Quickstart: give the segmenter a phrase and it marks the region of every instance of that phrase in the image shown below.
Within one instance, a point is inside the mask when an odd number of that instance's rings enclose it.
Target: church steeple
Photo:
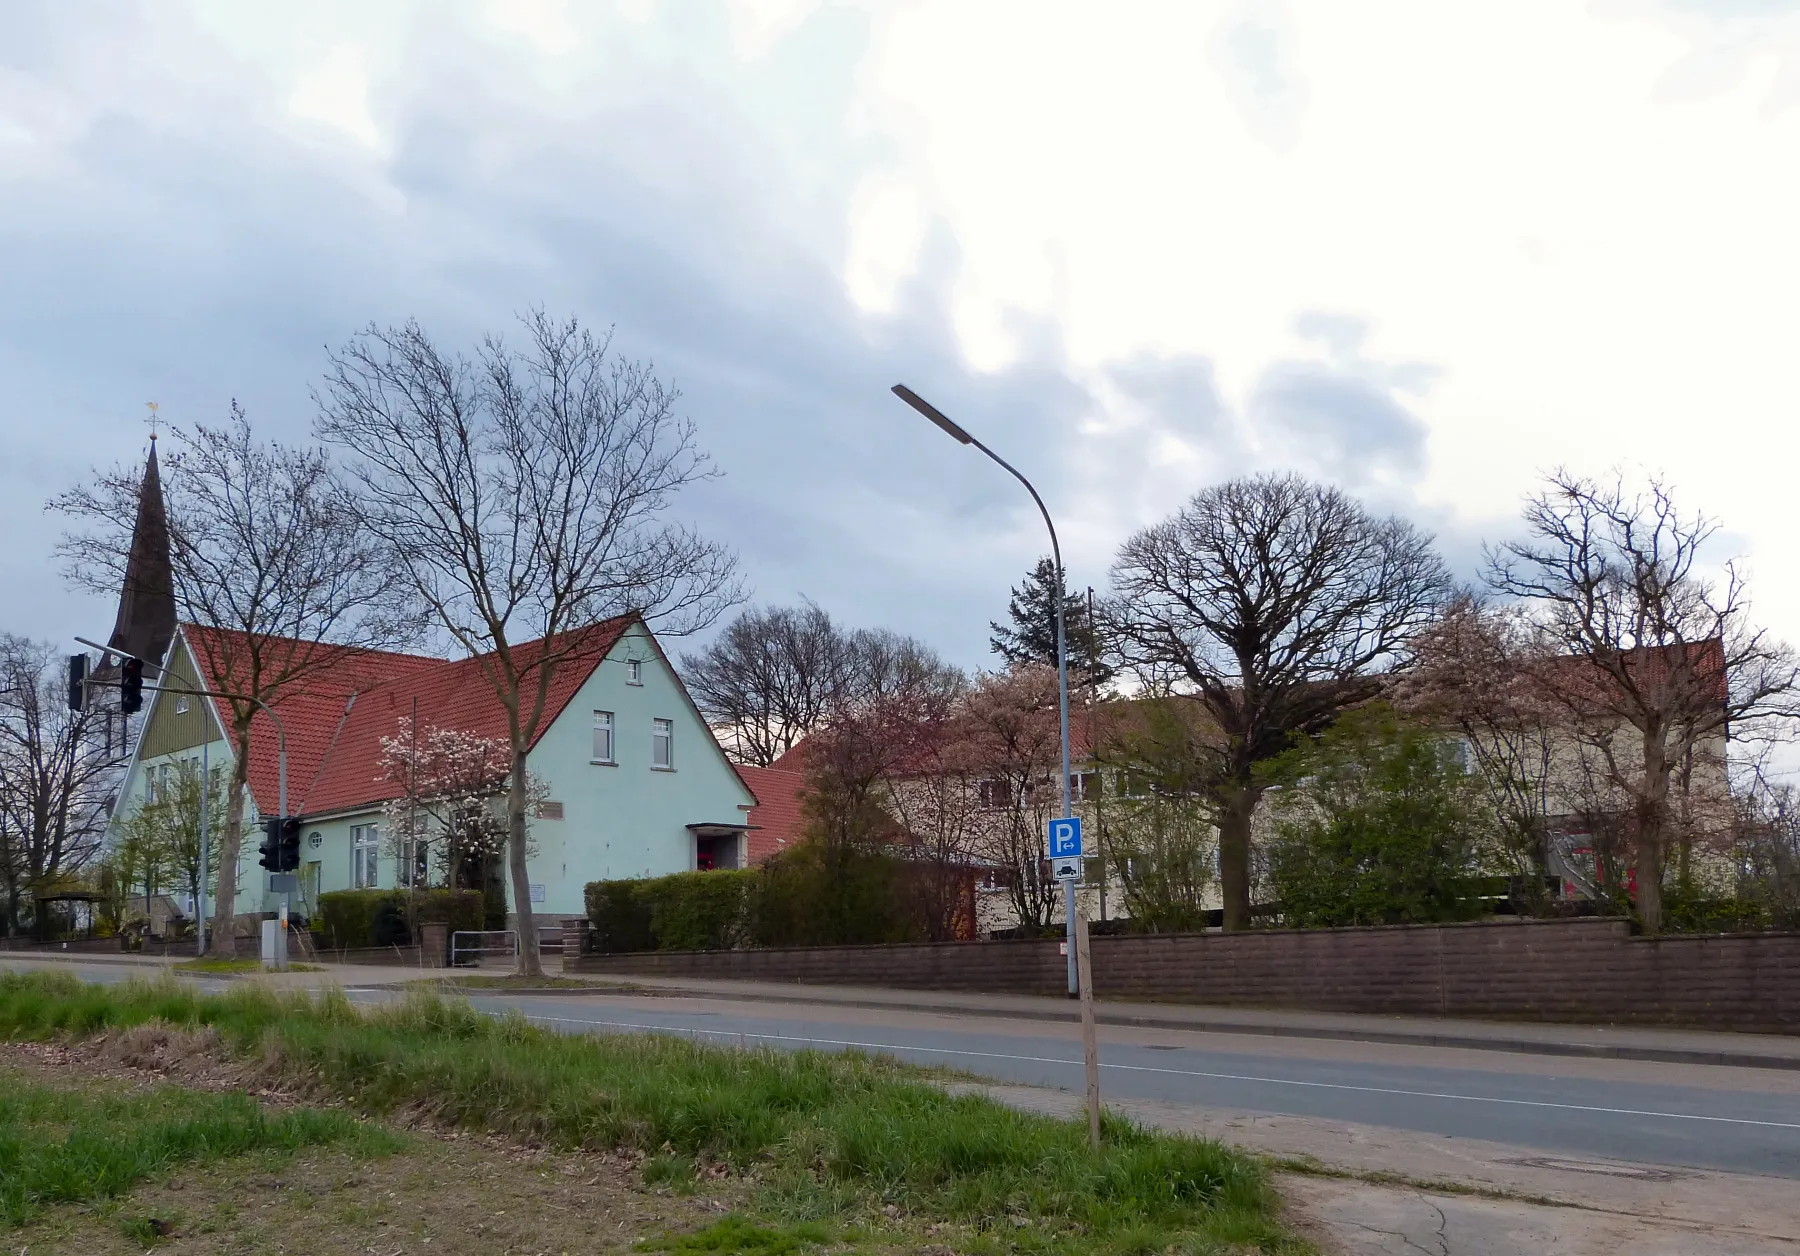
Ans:
[[[161,663],[174,634],[177,617],[173,588],[169,530],[156,453],[156,433],[152,431],[150,449],[140,490],[132,541],[122,586],[116,623],[108,645],[154,665]]]

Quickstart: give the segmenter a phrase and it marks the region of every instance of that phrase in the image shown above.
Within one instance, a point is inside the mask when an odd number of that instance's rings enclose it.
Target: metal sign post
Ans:
[[[1095,1149],[1100,1146],[1101,1118],[1100,1089],[1098,1055],[1092,988],[1092,971],[1088,924],[1083,914],[1075,915],[1080,1008],[1090,1143]]]

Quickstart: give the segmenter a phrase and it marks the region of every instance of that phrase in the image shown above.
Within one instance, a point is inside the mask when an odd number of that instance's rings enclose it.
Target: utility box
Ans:
[[[287,936],[283,921],[278,920],[265,920],[261,922],[262,964],[265,969],[284,970],[288,968]]]

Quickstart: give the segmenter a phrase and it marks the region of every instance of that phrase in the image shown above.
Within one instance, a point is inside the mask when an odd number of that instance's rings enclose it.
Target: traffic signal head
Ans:
[[[300,861],[300,822],[297,817],[287,817],[281,823],[278,850],[278,872],[292,872],[298,869]]]
[[[280,818],[270,818],[264,821],[265,837],[259,847],[259,865],[267,871],[278,872],[282,870],[280,866],[280,836],[282,822]]]
[[[70,710],[79,712],[85,709],[87,702],[87,684],[89,661],[86,653],[78,653],[68,657],[68,705]]]
[[[121,671],[121,690],[120,709],[125,714],[132,714],[141,710],[143,703],[143,679],[144,665],[141,659],[127,657],[123,661]]]

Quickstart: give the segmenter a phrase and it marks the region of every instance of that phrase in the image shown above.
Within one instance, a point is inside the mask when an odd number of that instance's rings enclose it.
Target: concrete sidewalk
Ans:
[[[1295,1037],[1646,1061],[1800,1070],[1800,1037],[1657,1028],[1501,1022],[1209,1006],[1133,1003],[1101,999],[1096,1002],[1096,1019],[1101,1024],[1258,1036]],[[1072,1022],[1080,1015],[1071,1001],[1041,997],[654,977],[610,978],[591,973],[579,975],[586,981],[630,992],[887,1010]]]
[[[1268,1009],[1121,1002],[1102,999],[1095,1003],[1100,1024],[1250,1036],[1290,1037],[1637,1061],[1800,1070],[1800,1037],[1644,1027],[1497,1022]],[[619,977],[575,973],[586,989],[546,989],[529,993],[579,998],[624,994],[805,1005],[823,1012],[838,1008],[1061,1022],[1077,1021],[1079,1012],[1070,1000],[1040,997],[664,977]],[[285,988],[389,988],[432,978],[454,979],[456,970],[325,963],[317,971],[256,974],[254,978]],[[71,966],[90,963],[164,969],[178,961],[173,958],[20,953],[0,957]],[[218,974],[181,974],[210,980],[239,979]],[[527,990],[470,991],[503,996]]]

